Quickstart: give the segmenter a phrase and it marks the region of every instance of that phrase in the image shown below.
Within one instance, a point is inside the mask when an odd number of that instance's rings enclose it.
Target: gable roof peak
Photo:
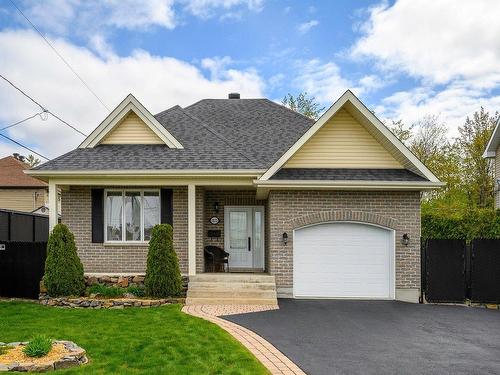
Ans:
[[[379,139],[385,141],[391,147],[392,151],[404,167],[428,179],[429,181],[439,183],[439,179],[399,140],[356,96],[352,91],[348,89],[324,112],[311,128],[306,131],[288,151],[284,154],[261,176],[260,180],[264,181],[268,180],[283,167],[288,160],[334,116],[339,110],[343,108],[349,103],[348,112],[356,112],[357,118],[362,118],[365,125],[371,128],[374,133],[378,135]]]
[[[157,120],[142,103],[140,103],[130,92],[120,103],[101,123],[80,145],[79,148],[92,148],[99,144],[120,122],[123,119],[132,111],[166,144],[170,148],[182,149],[183,147],[181,143],[164,127]]]

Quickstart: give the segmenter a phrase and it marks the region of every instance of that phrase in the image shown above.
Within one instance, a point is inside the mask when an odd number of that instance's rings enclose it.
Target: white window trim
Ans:
[[[161,194],[159,189],[141,189],[127,188],[125,189],[105,189],[104,192],[104,244],[123,245],[145,245],[149,244],[149,240],[144,240],[144,192],[153,192],[158,194],[159,202],[160,206],[158,212],[158,223],[161,223]],[[141,199],[141,240],[137,241],[129,241],[125,240],[126,233],[125,222],[125,192],[139,192]],[[122,212],[121,216],[122,224],[122,240],[108,240],[107,237],[107,209],[106,205],[108,192],[117,192],[121,193],[122,201]]]

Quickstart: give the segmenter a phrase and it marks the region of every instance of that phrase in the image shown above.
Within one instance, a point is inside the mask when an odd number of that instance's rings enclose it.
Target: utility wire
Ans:
[[[32,27],[44,40],[48,45],[54,52],[82,83],[92,94],[101,104],[101,105],[109,111],[110,110],[97,94],[96,94],[79,74],[75,70],[69,63],[57,50],[41,32],[30,20],[21,10],[15,3],[13,0],[10,0],[11,3],[17,10],[27,21]]]
[[[30,151],[31,152],[47,160],[51,160],[49,158],[41,154],[26,146],[12,139],[5,135],[0,133],[0,136],[3,137],[19,146]]]
[[[72,129],[85,137],[87,136],[87,135],[61,118],[49,110],[47,109],[34,99],[21,89],[18,87],[16,85],[1,74],[0,73],[0,78],[1,78],[10,84],[10,85],[21,93],[42,109],[42,112],[45,112],[50,114],[58,120]]]
[[[5,129],[11,128],[15,126],[25,122],[36,117],[37,116],[42,116],[42,114],[47,113],[45,110],[44,112],[40,112],[26,118],[10,125],[6,126],[2,128],[0,128],[0,131],[7,130]]]

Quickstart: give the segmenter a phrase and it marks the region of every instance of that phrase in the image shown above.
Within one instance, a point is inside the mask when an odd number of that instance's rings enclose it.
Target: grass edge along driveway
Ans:
[[[69,309],[44,306],[29,302],[13,301],[0,301],[0,342],[25,341],[35,334],[39,333],[55,339],[73,340],[87,351],[90,364],[76,368],[58,371],[58,374],[92,373],[99,374],[169,373],[176,374],[269,374],[264,366],[245,348],[226,332],[214,324],[182,313],[180,305],[169,305],[155,308],[105,309],[96,310],[88,309]]]

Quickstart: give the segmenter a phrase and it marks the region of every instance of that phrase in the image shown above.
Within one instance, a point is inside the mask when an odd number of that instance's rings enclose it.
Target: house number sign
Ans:
[[[214,216],[210,218],[210,223],[215,225],[216,224],[220,223],[219,222],[219,218],[215,216]]]

